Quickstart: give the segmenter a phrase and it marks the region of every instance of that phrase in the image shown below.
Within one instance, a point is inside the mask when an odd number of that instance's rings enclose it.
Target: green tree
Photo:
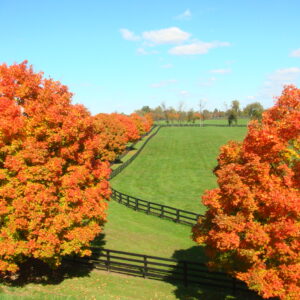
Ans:
[[[254,119],[261,120],[262,116],[262,113],[264,110],[263,106],[258,102],[254,102],[254,103],[249,104],[244,108],[243,113],[243,114],[251,119]]]

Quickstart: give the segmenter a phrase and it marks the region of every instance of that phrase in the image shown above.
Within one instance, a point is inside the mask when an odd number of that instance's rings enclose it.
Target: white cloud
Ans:
[[[158,51],[154,50],[149,51],[144,49],[145,48],[138,48],[137,51],[138,54],[141,55],[157,54],[159,53]]]
[[[291,52],[290,56],[295,57],[300,57],[300,48],[298,49],[297,49]]]
[[[232,72],[231,71],[231,69],[215,69],[210,71],[211,73],[220,74],[224,74]]]
[[[170,49],[168,53],[175,55],[191,55],[204,54],[208,53],[209,50],[213,48],[228,46],[231,44],[227,42],[217,42],[219,41],[208,43],[210,42],[206,42],[198,41],[191,44],[177,46]]]
[[[142,37],[147,41],[151,42],[155,44],[175,44],[183,42],[187,40],[188,40],[191,35],[191,34],[188,33],[183,31],[177,27],[171,27],[166,29],[147,31],[142,33]]]
[[[206,78],[202,79],[200,79],[199,85],[202,86],[212,86],[213,84],[217,79],[215,77],[212,77],[208,78],[204,79]]]
[[[271,98],[275,97],[280,95],[282,91],[284,85],[293,84],[297,84],[297,81],[299,84],[300,74],[300,68],[296,67],[291,67],[289,68],[279,69],[270,74],[267,79],[264,83],[262,88],[261,95],[262,97]]]
[[[182,90],[178,93],[182,96],[188,96],[189,94],[189,92],[185,90]]]
[[[183,13],[175,17],[175,19],[180,20],[188,20],[190,19],[192,15],[190,10],[188,9],[186,9]]]
[[[127,29],[123,28],[121,28],[120,30],[121,36],[122,34],[123,39],[131,41],[136,41],[140,39],[140,37],[134,34],[135,33]]]
[[[167,80],[152,84],[151,85],[152,88],[159,88],[164,87],[171,84],[177,83],[177,80],[173,79],[169,80]]]
[[[273,81],[279,81],[283,83],[283,84],[287,84],[293,82],[299,76],[300,72],[300,68],[296,67],[292,67],[290,68],[280,69],[275,71],[274,73],[269,76],[269,79]]]
[[[168,69],[173,67],[173,65],[171,64],[164,64],[166,65],[162,65],[161,68]]]

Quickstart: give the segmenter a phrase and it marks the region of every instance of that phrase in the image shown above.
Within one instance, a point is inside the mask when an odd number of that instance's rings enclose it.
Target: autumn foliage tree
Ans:
[[[111,114],[112,116],[113,117],[120,121],[123,126],[125,130],[125,132],[128,142],[135,142],[140,139],[141,136],[140,135],[137,127],[136,124],[131,117],[126,115],[114,113],[115,114]]]
[[[134,123],[137,129],[140,136],[144,135],[144,134],[150,130],[150,126],[147,121],[147,119],[135,113],[134,113],[130,115],[130,117]]]
[[[44,79],[42,73],[36,73],[24,62],[10,66],[4,64],[0,66],[0,220],[0,273],[17,272],[19,264],[27,258],[36,258],[54,266],[59,265],[62,256],[74,253],[81,255],[89,254],[88,245],[99,233],[106,219],[107,201],[110,195],[108,179],[110,171],[108,162],[103,161],[103,144],[99,134],[99,127],[84,106],[71,104],[72,95],[64,85],[51,79]]]
[[[256,291],[265,298],[272,297],[278,297],[282,299],[299,299],[300,289],[300,90],[293,86],[286,86],[274,107],[264,112],[261,123],[254,121],[249,124],[247,136],[242,143],[230,142],[221,148],[215,173],[218,178],[218,188],[206,192],[203,197],[203,202],[208,208],[204,220],[200,219],[193,229],[193,239],[200,244],[205,243],[206,252],[210,259],[209,266],[226,270],[241,280],[245,281],[250,288]]]
[[[97,114],[94,118],[95,123],[98,142],[101,146],[99,147],[101,159],[106,160],[112,162],[125,150],[128,139],[129,134],[127,134],[127,129],[116,115],[113,115],[101,113],[102,114]]]

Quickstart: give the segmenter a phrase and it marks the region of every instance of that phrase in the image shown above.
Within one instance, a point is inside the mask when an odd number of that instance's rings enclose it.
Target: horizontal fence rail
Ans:
[[[159,217],[175,221],[175,222],[189,225],[193,225],[197,222],[198,218],[201,218],[205,216],[196,213],[183,210],[168,206],[140,199],[120,192],[112,188],[112,193],[111,198],[116,201],[128,207],[138,211],[142,211],[148,214],[159,216]]]
[[[212,272],[208,270],[205,264],[196,262],[181,260],[170,259],[121,251],[91,247],[92,255],[89,257],[84,257],[82,258],[76,257],[66,259],[85,264],[91,264],[98,269],[146,278],[168,281],[177,281],[181,282],[186,286],[193,284],[227,289],[231,290],[234,294],[238,291],[243,291],[250,292],[244,283],[222,272]]]
[[[66,257],[65,260],[90,265],[98,269],[146,278],[167,281],[171,282],[175,281],[183,283],[186,286],[193,284],[199,285],[207,287],[221,288],[229,290],[235,295],[239,292],[247,294],[247,299],[261,299],[258,295],[247,288],[246,284],[222,272],[213,272],[209,271],[205,264],[196,262],[164,258],[121,251],[107,249],[103,249],[99,247],[91,247],[92,253],[91,257]],[[198,219],[204,216],[195,213],[147,201],[133,197],[112,189],[112,198],[120,203],[125,205],[138,211],[143,211],[148,214],[156,215],[162,218],[166,218],[176,222],[190,225],[194,225]],[[111,179],[118,174],[133,161],[146,145],[158,132],[163,127],[201,127],[197,124],[169,124],[165,125],[154,126],[145,136],[150,135],[138,151],[128,160],[111,173]],[[229,127],[225,125],[204,124],[208,126]],[[244,125],[238,125],[238,127],[244,127]],[[126,155],[124,153],[119,159]],[[158,129],[152,133],[156,128]]]
[[[172,207],[148,201],[131,196],[120,192],[112,188],[112,193],[111,198],[119,203],[124,205],[137,211],[142,211],[148,214],[159,216],[161,218],[172,220],[178,223],[189,225],[194,225],[198,219],[204,217],[204,216],[196,213]],[[176,127],[180,126],[199,127],[199,124],[174,124],[172,125],[164,125],[156,126],[152,127],[151,131],[144,135],[144,137],[149,135],[148,139],[144,143],[133,156],[117,168],[111,173],[110,180],[116,176],[134,160],[143,149],[146,145],[158,132],[162,127],[170,127],[174,125]],[[156,128],[158,129],[155,132],[151,134]]]

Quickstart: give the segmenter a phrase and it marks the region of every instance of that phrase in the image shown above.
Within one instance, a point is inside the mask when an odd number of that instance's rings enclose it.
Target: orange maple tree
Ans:
[[[202,198],[208,209],[204,219],[199,219],[197,224],[193,228],[193,239],[200,244],[205,243],[206,252],[210,259],[209,264],[212,268],[220,268],[229,272],[237,278],[246,282],[249,287],[257,292],[265,298],[272,297],[278,297],[282,299],[299,299],[300,289],[300,90],[293,86],[286,86],[274,106],[263,114],[262,122],[252,121],[248,127],[248,134],[242,143],[230,142],[221,148],[215,173],[218,179],[218,188],[206,192]]]
[[[125,150],[128,139],[126,129],[123,124],[117,116],[117,114],[106,114],[102,113],[95,116],[94,115],[94,119],[96,127],[97,139],[100,146],[101,144],[100,151],[100,155],[102,160],[106,160],[112,162]]]
[[[132,113],[130,116],[131,119],[134,123],[137,129],[140,136],[144,135],[145,133],[149,131],[151,127],[150,126],[147,121],[147,119],[135,113]]]
[[[110,195],[108,179],[110,174],[109,163],[102,159],[102,143],[98,136],[98,130],[93,118],[83,106],[71,104],[72,95],[64,85],[51,79],[44,79],[42,73],[36,73],[24,62],[8,66],[4,64],[0,66],[0,221],[0,273],[17,272],[19,264],[27,258],[36,258],[54,266],[59,265],[62,256],[74,253],[81,255],[89,254],[88,245],[101,230],[106,218],[107,201]]]
[[[112,116],[121,122],[125,130],[125,132],[128,142],[135,142],[140,139],[140,135],[136,125],[135,123],[130,116],[125,115],[121,114],[113,113]]]

